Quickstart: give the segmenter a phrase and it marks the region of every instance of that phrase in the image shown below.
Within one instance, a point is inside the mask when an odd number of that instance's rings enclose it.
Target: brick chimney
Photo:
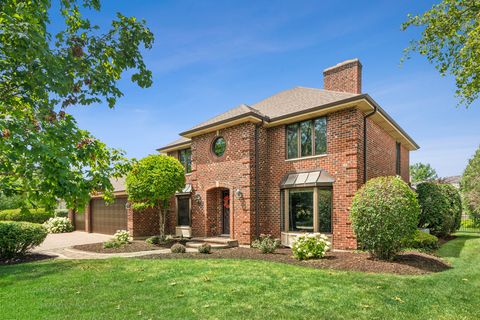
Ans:
[[[352,59],[339,63],[332,67],[328,68],[323,71],[324,79],[324,89],[334,91],[354,93],[359,94],[361,93],[362,71],[362,65],[358,59]]]

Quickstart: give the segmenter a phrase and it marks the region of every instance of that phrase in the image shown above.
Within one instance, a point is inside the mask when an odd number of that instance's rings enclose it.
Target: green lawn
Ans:
[[[159,318],[176,319],[217,319],[234,318],[251,319],[256,318],[285,319],[289,318],[322,319],[362,318],[367,319],[472,319],[480,317],[480,234],[459,234],[458,238],[446,244],[439,250],[439,254],[452,262],[454,268],[441,273],[425,276],[401,276],[318,270],[274,263],[232,260],[165,260],[115,259],[99,261],[48,261],[0,267],[0,319],[155,319]]]

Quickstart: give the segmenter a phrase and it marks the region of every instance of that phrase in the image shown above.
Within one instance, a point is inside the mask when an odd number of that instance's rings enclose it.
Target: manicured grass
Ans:
[[[480,299],[480,234],[459,234],[458,238],[446,244],[439,250],[439,254],[451,261],[454,268],[444,272],[425,276],[403,276],[320,270],[260,261],[220,260],[166,260],[116,259],[97,261],[48,261],[0,267],[0,319],[160,319],[223,319],[228,318],[255,319],[288,319],[292,318],[325,319],[478,319]]]

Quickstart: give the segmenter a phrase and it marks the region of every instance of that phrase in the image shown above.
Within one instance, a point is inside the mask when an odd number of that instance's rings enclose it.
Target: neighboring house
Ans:
[[[349,211],[353,195],[368,179],[380,176],[399,175],[409,183],[409,152],[419,148],[413,139],[367,94],[361,94],[362,66],[357,58],[324,70],[324,89],[297,87],[283,91],[252,105],[242,104],[181,133],[179,139],[157,150],[177,158],[185,165],[187,185],[172,201],[172,213],[167,224],[168,232],[197,237],[225,236],[247,245],[261,234],[270,234],[281,239],[283,244],[289,245],[296,234],[307,232],[331,233],[334,249],[356,249],[356,241],[349,218]],[[158,232],[158,221],[154,210],[140,214],[126,209],[117,214],[127,217],[125,224],[133,236],[144,236]],[[95,231],[95,220],[103,219],[94,213],[102,209],[101,200],[93,199],[90,214],[92,218],[86,230]]]
[[[459,176],[452,176],[441,178],[439,180],[441,183],[450,184],[455,187],[455,188],[460,189],[460,183],[462,176],[458,175]]]

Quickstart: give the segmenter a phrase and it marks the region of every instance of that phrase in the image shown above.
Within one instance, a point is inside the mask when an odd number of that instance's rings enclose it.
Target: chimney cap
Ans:
[[[355,58],[353,59],[348,60],[338,63],[335,65],[331,67],[329,67],[323,70],[324,73],[338,68],[339,67],[349,64],[354,63],[358,63],[361,67],[362,65],[359,59],[357,58]]]

